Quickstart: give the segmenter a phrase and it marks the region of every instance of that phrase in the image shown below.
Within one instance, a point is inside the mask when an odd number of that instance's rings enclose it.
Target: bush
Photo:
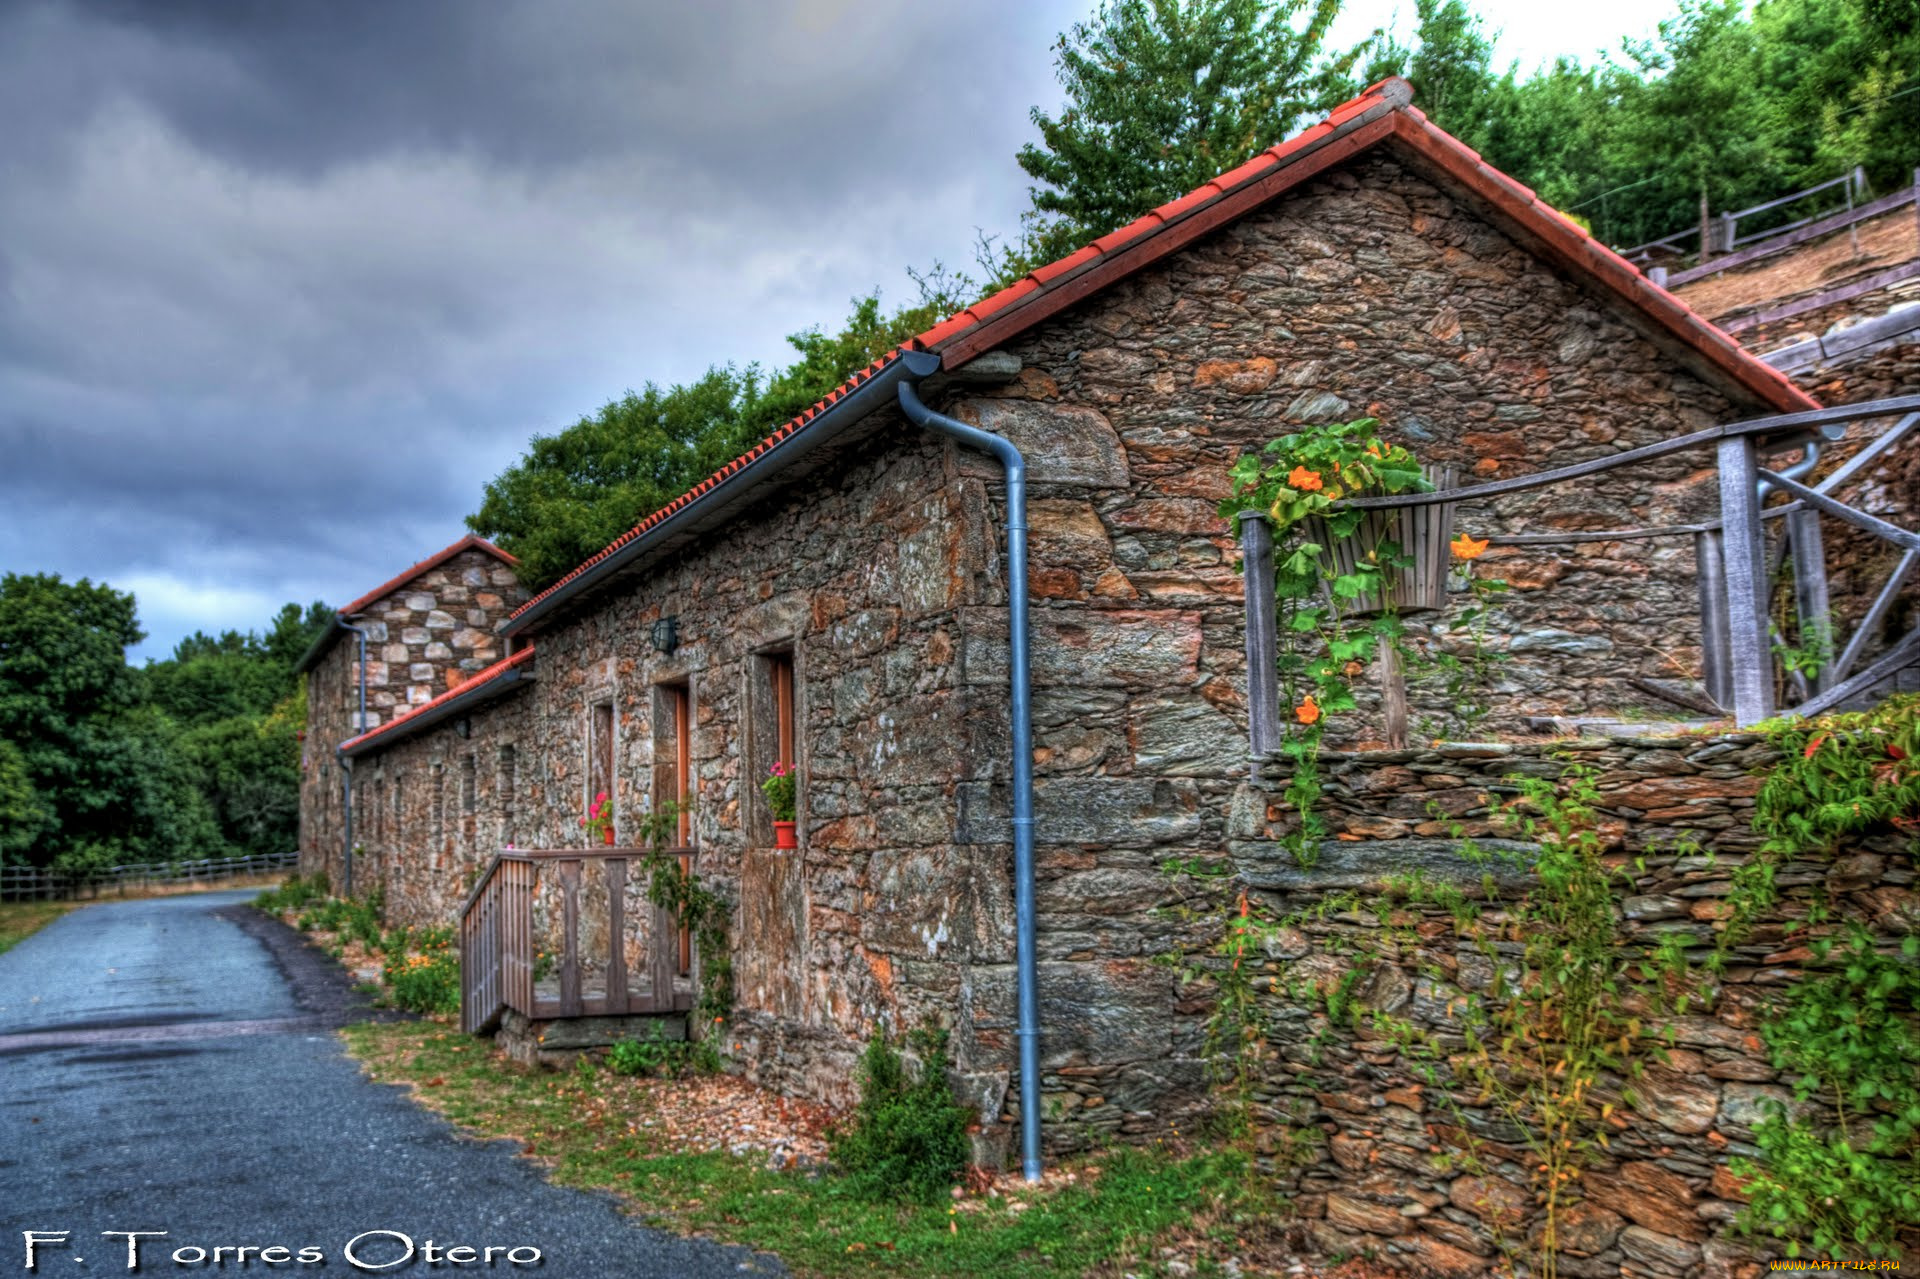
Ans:
[[[677,1077],[687,1074],[719,1074],[724,1064],[712,1038],[691,1042],[670,1040],[665,1038],[656,1026],[646,1038],[630,1038],[614,1043],[608,1052],[607,1065],[614,1072],[623,1075]]]
[[[278,888],[264,892],[255,899],[255,905],[262,910],[272,913],[304,909],[310,903],[325,896],[327,886],[324,873],[317,873],[309,878],[296,874],[287,878]]]
[[[897,1047],[877,1028],[861,1060],[861,1098],[850,1120],[831,1135],[831,1155],[855,1192],[869,1198],[932,1201],[946,1193],[968,1166],[968,1129],[975,1117],[970,1110],[956,1102],[946,1080],[948,1032],[930,1027],[910,1032],[905,1041],[921,1060],[916,1078]]]
[[[389,989],[391,1002],[398,1008],[425,1014],[458,1014],[460,1007],[460,973],[458,955],[452,950],[450,929],[422,929],[409,940],[419,948],[411,952],[391,951],[383,967],[383,977]]]

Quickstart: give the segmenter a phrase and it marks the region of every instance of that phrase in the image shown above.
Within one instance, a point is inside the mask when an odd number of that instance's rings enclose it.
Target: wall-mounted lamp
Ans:
[[[461,717],[454,722],[454,730],[459,738],[464,740],[470,738],[472,729],[471,719],[467,717]]]
[[[653,623],[650,632],[650,636],[653,647],[662,654],[671,655],[677,648],[679,643],[678,622],[677,616],[667,615],[660,618]]]

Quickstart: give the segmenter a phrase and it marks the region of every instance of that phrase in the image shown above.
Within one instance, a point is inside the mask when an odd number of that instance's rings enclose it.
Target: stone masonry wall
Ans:
[[[432,699],[504,655],[494,630],[527,595],[508,565],[498,557],[478,549],[465,549],[341,620],[366,630],[366,728],[375,727]],[[344,857],[341,805],[342,772],[333,755],[335,746],[363,730],[355,725],[359,693],[358,646],[352,634],[342,633],[309,675],[306,755],[302,773],[301,863],[303,874],[325,870],[336,887],[341,883]]]
[[[1593,457],[1740,416],[1725,399],[1452,197],[1387,157],[1372,155],[1071,310],[1013,344],[1025,369],[1004,391],[955,394],[948,411],[1015,440],[1030,459],[1040,980],[1050,1140],[1061,1147],[1158,1131],[1199,1103],[1202,1069],[1190,1051],[1204,1011],[1189,1004],[1160,958],[1179,945],[1165,863],[1220,855],[1247,764],[1242,595],[1234,540],[1214,511],[1234,458],[1301,423],[1377,414],[1389,435],[1477,480]],[[1604,710],[1637,699],[1623,675],[1690,676],[1697,672],[1691,545],[1639,542],[1509,550],[1481,562],[1516,585],[1491,627],[1511,659],[1497,669],[1502,723],[1530,712]],[[1711,458],[1683,456],[1596,483],[1542,491],[1459,514],[1465,530],[1604,527],[1693,520],[1711,498]],[[996,599],[960,609],[964,678],[994,696],[1005,686],[1005,612]],[[961,840],[1004,838],[1007,796],[998,778],[960,791]],[[1433,690],[1416,688],[1414,716],[1445,721]],[[975,1003],[1004,1014],[1012,1002],[975,990]],[[963,455],[962,472],[990,478],[990,466]]]
[[[1537,1225],[1527,1156],[1504,1118],[1463,1088],[1451,1093],[1422,1082],[1421,1067],[1376,1033],[1330,1023],[1324,1006],[1296,994],[1307,987],[1323,996],[1345,983],[1363,1007],[1403,1017],[1433,1036],[1456,1030],[1449,1002],[1488,985],[1489,964],[1471,943],[1457,939],[1447,911],[1398,903],[1392,918],[1420,940],[1379,947],[1380,918],[1364,907],[1284,930],[1266,955],[1261,976],[1297,993],[1269,998],[1275,1067],[1258,1091],[1261,1103],[1311,1130],[1305,1160],[1288,1178],[1316,1246],[1335,1253],[1374,1249],[1419,1275],[1475,1275],[1497,1260],[1500,1240],[1521,1241]],[[1735,869],[1755,845],[1751,806],[1772,750],[1751,734],[1528,744],[1436,744],[1428,749],[1328,754],[1328,817],[1337,835],[1308,870],[1270,841],[1282,824],[1276,775],[1247,785],[1236,800],[1228,858],[1272,918],[1285,919],[1347,889],[1374,900],[1395,876],[1418,874],[1477,893],[1485,868],[1462,859],[1452,841],[1422,836],[1431,806],[1481,833],[1489,799],[1510,798],[1520,777],[1555,777],[1568,761],[1597,771],[1608,863],[1620,872],[1618,944],[1644,952],[1676,935],[1696,960],[1709,953]],[[1583,1176],[1581,1202],[1563,1212],[1561,1274],[1572,1276],[1754,1276],[1760,1268],[1726,1229],[1742,1198],[1727,1158],[1755,1154],[1751,1131],[1769,1103],[1793,1100],[1755,1032],[1765,1003],[1799,978],[1810,939],[1857,919],[1890,941],[1920,930],[1920,902],[1908,840],[1865,840],[1833,859],[1786,863],[1777,870],[1782,898],[1752,930],[1708,1002],[1670,1020],[1678,1045],[1634,1084],[1641,1097],[1612,1136],[1608,1162]],[[1526,880],[1501,871],[1500,896],[1520,892]],[[1827,924],[1808,923],[1819,900],[1834,907]],[[1470,1173],[1469,1147],[1491,1166]]]
[[[787,1092],[842,1103],[851,1100],[856,1056],[877,1021],[900,1026],[935,1018],[955,1026],[955,1057],[991,1116],[1005,1087],[1012,1021],[1012,910],[1005,846],[955,843],[957,788],[1006,771],[1005,681],[995,690],[964,678],[967,662],[987,660],[966,647],[956,610],[1002,596],[983,480],[958,468],[952,449],[896,422],[829,468],[833,484],[803,484],[538,636],[534,686],[473,712],[470,742],[443,725],[365,759],[361,772],[406,776],[403,810],[382,850],[390,911],[410,921],[446,923],[503,828],[494,756],[505,743],[515,747],[514,832],[521,847],[577,847],[589,790],[589,708],[610,703],[614,713],[616,838],[636,842],[640,819],[666,789],[673,738],[663,687],[689,689],[697,871],[736,905],[733,929],[737,1013],[721,1033],[750,1076]],[[758,782],[776,755],[764,653],[789,654],[796,673],[801,849],[777,851]],[[442,759],[441,794],[463,753],[478,753],[481,784],[471,825],[433,824],[431,789],[412,781]],[[679,647],[670,656],[654,649],[650,629],[663,614],[678,619]]]

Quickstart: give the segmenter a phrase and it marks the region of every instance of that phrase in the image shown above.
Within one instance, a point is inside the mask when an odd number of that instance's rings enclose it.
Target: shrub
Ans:
[[[932,1201],[946,1193],[967,1166],[969,1154],[967,1131],[975,1116],[954,1099],[946,1079],[948,1035],[944,1030],[927,1027],[908,1033],[906,1041],[920,1059],[918,1073],[911,1071],[897,1046],[878,1027],[863,1056],[860,1069],[861,1097],[852,1117],[831,1138],[831,1154],[855,1192],[869,1198]]]
[[[655,1025],[646,1038],[629,1038],[615,1043],[609,1050],[607,1065],[613,1072],[624,1075],[676,1077],[687,1074],[718,1074],[725,1065],[712,1038],[692,1042],[668,1040]]]
[[[391,951],[383,968],[383,977],[388,986],[392,1003],[401,1009],[428,1014],[456,1014],[460,1007],[459,960],[452,948],[450,929],[420,929],[408,939],[417,948],[410,953]]]
[[[295,874],[289,877],[277,888],[262,893],[254,901],[259,909],[272,913],[304,909],[310,903],[325,896],[327,886],[324,874],[317,873],[310,877]]]

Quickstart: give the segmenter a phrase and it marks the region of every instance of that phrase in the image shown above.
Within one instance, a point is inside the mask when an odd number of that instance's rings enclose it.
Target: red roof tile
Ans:
[[[1411,88],[1399,77],[1388,77],[1308,128],[1206,184],[962,310],[911,339],[902,349],[937,350],[951,369],[1011,339],[1078,300],[1180,249],[1201,234],[1235,220],[1327,169],[1377,145],[1390,144],[1412,151],[1509,217],[1554,261],[1570,273],[1603,287],[1700,355],[1758,401],[1789,413],[1819,406],[1785,376],[1755,358],[1686,307],[1521,184],[1490,166],[1411,106]],[[732,465],[662,508],[515,612],[516,618],[556,593],[610,554],[732,476]],[[898,351],[883,356],[755,447],[761,451],[804,427],[838,399],[898,357]]]
[[[470,534],[406,569],[380,586],[338,609],[338,614],[343,618],[359,613],[383,597],[392,593],[413,579],[467,550],[476,549],[495,557],[508,566],[517,565],[517,559],[489,541],[474,534]]]

